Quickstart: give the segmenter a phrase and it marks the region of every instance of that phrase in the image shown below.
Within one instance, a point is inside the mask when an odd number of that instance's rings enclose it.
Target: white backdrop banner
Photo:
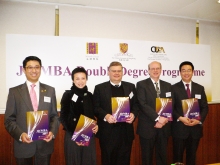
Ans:
[[[58,109],[60,106],[60,100],[65,90],[69,90],[72,84],[71,75],[72,70],[76,67],[84,67],[87,71],[89,76],[87,84],[89,91],[93,93],[95,85],[109,80],[108,75],[108,67],[111,61],[117,61],[122,62],[124,75],[122,80],[131,82],[135,84],[139,81],[149,77],[148,70],[148,64],[152,61],[158,61],[162,63],[162,70],[161,79],[173,84],[180,81],[179,66],[182,61],[191,61],[194,65],[194,72],[193,81],[198,83],[204,86],[207,94],[208,101],[211,101],[211,59],[210,46],[208,45],[159,42],[144,41],[115,39],[95,38],[44,36],[20,35],[8,34],[6,37],[6,83],[7,90],[12,87],[16,86],[25,82],[26,78],[22,70],[22,63],[26,56],[38,56],[42,61],[42,70],[40,80],[40,82],[53,86],[56,90]]]

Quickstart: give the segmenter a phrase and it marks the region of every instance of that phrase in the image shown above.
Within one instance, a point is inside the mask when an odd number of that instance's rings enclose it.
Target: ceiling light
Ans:
[[[220,3],[220,0],[216,1],[219,3]]]

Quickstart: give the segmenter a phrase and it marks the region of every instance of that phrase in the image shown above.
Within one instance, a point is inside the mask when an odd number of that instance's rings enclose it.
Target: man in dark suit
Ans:
[[[53,152],[54,140],[51,139],[57,134],[59,125],[55,92],[55,89],[45,84],[40,83],[38,79],[39,79],[41,72],[41,61],[38,57],[30,56],[25,58],[23,62],[23,71],[27,79],[25,83],[15,87],[9,89],[8,99],[7,101],[5,115],[5,128],[14,139],[14,154],[16,158],[16,163],[19,165],[29,165],[33,164],[33,156],[34,158],[34,165],[49,165],[50,161],[51,153]],[[36,110],[48,110],[49,124],[49,132],[47,136],[42,140],[32,141],[26,132],[27,132],[27,127],[26,112]],[[31,101],[31,97],[29,93],[31,92],[31,86],[33,83],[35,85],[34,89],[36,98],[36,104]]]
[[[161,72],[162,68],[161,63],[156,61],[152,61],[148,66],[148,71],[150,78],[137,82],[137,95],[140,106],[140,110],[138,118],[137,134],[139,135],[141,148],[142,160],[142,165],[153,165],[153,152],[155,147],[156,155],[156,165],[166,165],[167,156],[166,151],[167,153],[167,148],[168,138],[170,135],[170,124],[167,118],[158,115],[156,111],[156,97],[166,98],[170,98],[171,94],[170,90],[171,84],[166,82],[159,79]]]
[[[130,158],[132,143],[134,136],[133,122],[138,113],[138,106],[136,94],[135,85],[124,81],[122,81],[123,72],[123,68],[121,63],[117,62],[112,62],[109,67],[108,74],[110,79],[111,80],[95,86],[94,94],[94,98],[95,114],[97,116],[99,129],[98,133],[101,151],[101,157],[102,165],[130,165]],[[111,98],[114,97],[129,97],[130,105],[130,114],[126,121],[127,122],[117,122],[115,117],[112,115],[112,111]]]
[[[203,136],[202,125],[205,119],[208,112],[208,107],[206,95],[204,89],[204,87],[192,81],[192,79],[194,68],[193,64],[189,61],[185,61],[180,64],[179,69],[182,80],[171,87],[173,102],[173,119],[172,126],[173,146],[174,162],[183,162],[183,153],[186,148],[186,165],[195,165],[196,157],[196,153],[199,143],[200,138]],[[189,119],[188,117],[184,117],[181,100],[187,99],[190,98],[197,98],[199,103],[200,111],[200,116],[201,116],[200,120],[194,119]],[[189,91],[187,95],[187,90]],[[189,89],[186,87],[189,86]]]

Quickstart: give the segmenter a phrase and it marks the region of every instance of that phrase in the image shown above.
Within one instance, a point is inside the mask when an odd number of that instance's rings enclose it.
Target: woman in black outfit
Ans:
[[[86,84],[88,77],[86,70],[83,68],[75,68],[72,72],[72,78],[73,84],[70,90],[66,90],[63,95],[61,101],[61,105],[60,120],[63,126],[65,131],[64,146],[64,150],[66,165],[96,165],[96,157],[95,138],[94,134],[91,138],[89,146],[82,146],[82,144],[71,140],[74,131],[80,116],[82,114],[92,119],[95,119],[94,114],[94,108],[93,104],[92,95],[88,90]],[[97,124],[93,129],[93,133],[96,134],[98,130]]]

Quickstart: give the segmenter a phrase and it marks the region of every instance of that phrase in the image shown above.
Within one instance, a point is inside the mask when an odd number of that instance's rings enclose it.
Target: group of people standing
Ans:
[[[143,165],[153,165],[153,155],[155,149],[156,161],[157,165],[167,165],[167,147],[169,135],[173,136],[173,162],[183,162],[183,155],[185,149],[186,151],[186,165],[196,165],[196,153],[202,133],[202,126],[208,112],[208,106],[204,87],[192,81],[194,67],[191,62],[185,61],[180,64],[179,69],[181,77],[181,81],[173,85],[160,79],[162,68],[161,62],[153,61],[148,66],[148,70],[150,77],[144,80],[140,81],[135,85],[128,82],[122,81],[123,73],[123,65],[119,62],[111,62],[108,69],[109,81],[96,85],[93,94],[88,91],[87,84],[88,76],[85,68],[76,68],[72,71],[71,78],[73,83],[70,89],[65,91],[61,100],[61,105],[60,118],[58,117],[55,92],[54,88],[39,82],[42,64],[40,58],[33,56],[29,56],[23,62],[23,70],[27,79],[25,83],[16,87],[10,88],[5,113],[5,128],[14,139],[14,154],[18,165],[30,165],[34,162],[35,165],[49,165],[51,155],[53,151],[53,145],[59,126],[60,121],[65,131],[64,144],[65,161],[67,165],[96,165],[96,159],[95,136],[99,138],[99,142],[101,150],[101,159],[102,165],[129,165],[132,145],[134,138],[134,131],[133,122],[138,117],[137,133],[140,139],[142,162]],[[31,89],[30,84],[35,84],[36,95],[38,102],[38,109],[48,110],[49,118],[49,133],[43,140],[31,141],[26,132],[27,128],[26,121],[26,112],[33,109],[30,93]],[[74,131],[81,114],[98,121],[92,130],[94,134],[91,138],[89,146],[85,146],[81,143],[70,140]],[[129,97],[130,107],[130,114],[125,122],[118,122],[112,114],[111,97]],[[201,120],[184,117],[181,100],[190,98],[197,98],[199,103]],[[173,121],[171,122],[166,118],[158,115],[155,109],[156,105],[156,97],[165,98],[172,98],[173,110]]]

